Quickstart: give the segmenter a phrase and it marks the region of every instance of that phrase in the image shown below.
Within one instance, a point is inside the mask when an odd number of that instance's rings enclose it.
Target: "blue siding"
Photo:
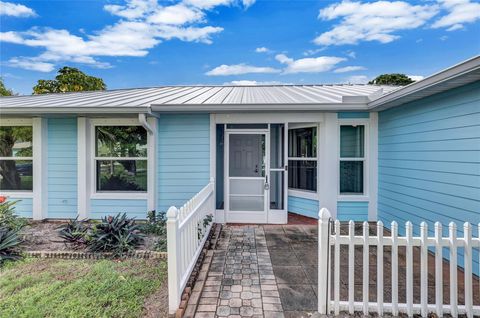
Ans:
[[[33,216],[33,199],[31,198],[20,198],[10,197],[9,196],[8,201],[18,201],[15,206],[15,212],[18,216],[28,218],[32,218]]]
[[[131,199],[127,200],[109,199],[92,199],[91,201],[90,218],[95,219],[99,219],[105,216],[110,215],[115,215],[119,213],[126,213],[130,217],[134,217],[138,219],[145,219],[147,211],[147,200],[143,199]]]
[[[48,218],[75,218],[77,214],[77,122],[76,118],[48,118],[48,214]]]
[[[158,133],[158,156],[157,160],[158,174],[158,202],[157,206],[160,211],[166,211],[170,206],[174,205],[178,207],[182,205],[195,194],[208,184],[210,173],[210,119],[209,114],[162,114],[159,120]]]
[[[459,229],[459,235],[463,235],[463,222],[467,221],[474,225],[480,223],[480,81],[459,88],[379,113],[379,174],[378,215],[380,219],[389,225],[394,220],[399,222],[401,233],[404,233],[404,223],[408,220],[413,221],[415,234],[419,234],[419,224],[423,221],[428,222],[430,235],[433,235],[433,223],[439,220],[444,226],[444,234],[447,234],[447,226],[449,222],[456,222]],[[474,226],[473,234],[477,235],[478,227]],[[474,269],[478,274],[478,265],[474,265]],[[478,254],[473,258],[478,263]]]
[[[341,112],[337,113],[337,118],[341,119],[360,118],[369,118],[370,113],[368,112]]]
[[[292,196],[288,196],[288,212],[290,212],[314,218],[318,218],[319,208],[319,200],[314,200],[303,198]]]
[[[337,204],[337,219],[341,221],[351,221],[349,220],[358,221],[368,221],[368,202],[364,201],[355,202],[351,201],[338,201]]]

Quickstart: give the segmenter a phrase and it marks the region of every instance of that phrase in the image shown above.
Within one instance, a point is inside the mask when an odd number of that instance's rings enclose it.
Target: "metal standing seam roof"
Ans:
[[[365,103],[373,98],[378,98],[398,88],[393,86],[363,85],[346,85],[280,85],[258,86],[169,86],[146,88],[139,88],[83,92],[20,96],[6,97],[0,98],[0,109],[27,108],[143,108],[155,105],[234,105],[259,105],[332,104],[341,106],[347,100],[351,103]]]

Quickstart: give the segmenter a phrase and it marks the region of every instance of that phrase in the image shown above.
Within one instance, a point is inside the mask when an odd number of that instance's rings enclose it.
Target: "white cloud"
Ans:
[[[274,57],[281,63],[287,65],[283,72],[284,74],[291,73],[315,73],[324,72],[328,71],[332,69],[339,63],[346,60],[346,58],[337,57],[331,56],[324,56],[313,58],[304,58],[296,60],[288,57],[284,54],[279,54]]]
[[[407,75],[408,77],[414,81],[419,81],[424,79],[426,77],[419,75]]]
[[[289,85],[292,83],[286,83],[278,81],[265,81],[245,80],[234,80],[236,81],[232,81],[224,83],[223,85],[245,86],[249,86],[266,85]]]
[[[313,49],[309,49],[303,52],[303,55],[306,56],[311,56],[323,51],[328,47],[322,47],[324,48]]]
[[[14,57],[16,58],[11,58],[7,63],[11,66],[20,68],[30,70],[42,72],[50,72],[54,70],[55,66],[55,64],[40,61],[36,61],[29,58],[23,57]]]
[[[8,2],[0,1],[0,16],[4,15],[8,16],[19,17],[31,17],[36,16],[36,14],[34,10],[24,5]]]
[[[356,59],[356,52],[354,51],[350,51],[352,50],[345,52],[345,54],[351,58]]]
[[[367,84],[368,82],[369,81],[367,76],[363,75],[355,75],[347,78],[346,83],[351,84]]]
[[[379,1],[362,3],[343,0],[342,2],[331,5],[319,11],[319,18],[328,21],[341,19],[340,23],[336,25],[330,30],[320,35],[314,39],[314,43],[321,45],[333,45],[356,44],[362,41],[377,41],[383,43],[388,43],[400,37],[395,32],[402,30],[414,29],[423,25],[438,12],[438,6],[434,5],[412,5],[407,2],[401,1]]]
[[[255,50],[256,53],[267,53],[271,51],[268,48],[264,47],[257,47]]]
[[[472,23],[480,19],[480,3],[472,2],[469,0],[438,0],[441,6],[444,10],[448,11],[448,13],[437,20],[433,23],[432,28],[447,28],[447,31],[452,31],[462,29],[464,28],[464,24],[468,23]]]
[[[338,68],[334,70],[334,73],[342,73],[351,72],[355,71],[366,70],[366,68],[362,66],[345,66],[347,67]]]
[[[271,67],[265,67],[253,66],[246,64],[241,64],[229,65],[223,64],[205,73],[206,75],[211,76],[220,76],[237,75],[253,73],[276,73],[280,72],[279,70]]]
[[[19,59],[24,62],[22,64],[15,60],[7,65],[15,67],[22,67],[26,68],[30,65],[32,70],[47,70],[46,66],[37,67],[33,63],[43,63],[52,64],[66,62],[75,62],[89,65],[93,67],[108,68],[112,65],[97,60],[98,57],[127,56],[142,57],[147,55],[150,50],[164,41],[174,39],[189,42],[212,43],[212,36],[222,31],[222,27],[207,24],[205,11],[220,5],[234,5],[240,0],[185,0],[169,5],[160,5],[157,0],[126,0],[124,5],[105,5],[104,9],[113,15],[119,17],[118,21],[90,34],[80,33],[80,35],[73,34],[67,30],[36,27],[24,32],[14,31],[0,32],[0,41],[18,44],[45,50],[37,56]]]

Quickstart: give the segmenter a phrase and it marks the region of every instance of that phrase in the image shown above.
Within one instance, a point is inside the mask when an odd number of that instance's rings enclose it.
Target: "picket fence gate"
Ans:
[[[348,311],[351,315],[356,311],[362,311],[366,315],[375,312],[381,316],[385,313],[390,313],[395,316],[401,313],[406,313],[410,318],[415,314],[419,314],[424,317],[433,312],[439,317],[449,313],[453,318],[463,313],[469,317],[480,315],[480,306],[473,306],[473,277],[472,273],[473,255],[473,250],[480,248],[480,237],[472,237],[472,225],[468,222],[464,224],[464,237],[457,237],[457,225],[453,222],[448,225],[449,233],[448,237],[443,237],[441,224],[437,222],[434,227],[435,233],[434,237],[428,237],[428,225],[424,221],[420,227],[420,236],[413,236],[413,226],[411,222],[407,222],[405,228],[406,232],[405,236],[398,236],[398,226],[396,222],[391,222],[391,236],[384,236],[382,221],[377,222],[377,235],[369,236],[369,222],[363,222],[363,235],[357,236],[354,232],[354,222],[350,221],[348,225],[348,235],[340,235],[340,221],[334,221],[334,230],[332,234],[331,215],[327,208],[322,208],[319,213],[318,276],[318,311],[322,314],[328,314],[332,313],[338,315],[340,311]],[[372,246],[377,246],[377,274],[377,302],[369,302],[369,251]],[[348,300],[340,300],[340,245],[348,245]],[[356,246],[363,246],[362,277],[362,302],[354,301],[355,266],[354,251]],[[398,298],[399,282],[399,276],[398,247],[406,247],[406,303],[400,303]],[[392,297],[389,303],[384,303],[384,259],[383,255],[385,246],[391,246],[391,285]],[[420,303],[414,303],[413,294],[413,247],[420,247]],[[434,250],[435,264],[435,286],[443,286],[435,289],[435,303],[428,303],[428,266],[429,248]],[[464,286],[465,304],[458,305],[458,281],[457,248],[464,248]],[[443,285],[443,256],[449,256],[449,273],[450,279],[449,304],[444,304]],[[333,295],[331,295],[331,264],[333,259]],[[449,255],[443,255],[443,248],[449,248]]]
[[[203,225],[203,221],[207,215],[213,215],[215,207],[214,186],[214,182],[211,178],[209,183],[180,208],[173,206],[168,209],[167,214],[167,242],[168,266],[169,313],[173,315],[179,307],[183,291],[195,265],[210,231],[213,221],[204,230]]]

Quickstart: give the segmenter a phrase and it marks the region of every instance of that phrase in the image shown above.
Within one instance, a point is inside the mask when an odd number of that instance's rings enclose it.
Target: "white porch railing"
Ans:
[[[215,210],[214,191],[214,183],[212,178],[210,183],[181,207],[177,209],[174,205],[167,210],[167,241],[168,265],[169,312],[172,314],[179,308],[182,294],[187,282],[204,245],[213,222],[211,222],[206,229],[203,229],[203,221],[207,215],[213,215]]]
[[[322,208],[319,213],[319,240],[318,297],[318,309],[321,314],[325,314],[333,312],[338,315],[340,311],[347,311],[352,314],[356,311],[362,311],[366,316],[371,312],[376,312],[380,316],[387,312],[396,316],[400,313],[405,313],[411,318],[415,313],[427,318],[428,313],[433,312],[439,317],[450,313],[454,318],[461,314],[465,314],[469,317],[480,315],[480,306],[473,305],[473,277],[472,273],[473,255],[473,248],[480,248],[480,237],[472,238],[472,227],[470,223],[464,223],[464,237],[456,237],[457,227],[453,222],[449,224],[449,237],[443,237],[441,223],[435,223],[435,237],[429,237],[427,224],[423,222],[420,229],[420,237],[413,237],[413,227],[411,222],[406,222],[406,236],[398,236],[398,226],[396,222],[392,222],[390,236],[383,236],[383,222],[377,222],[377,236],[369,236],[369,227],[367,222],[363,222],[363,235],[357,237],[354,232],[354,221],[349,221],[348,235],[340,235],[340,223],[337,219],[334,224],[334,234],[331,233],[331,215],[327,209]],[[348,245],[348,265],[348,290],[347,300],[340,300],[340,265],[340,245]],[[369,302],[369,259],[369,250],[371,246],[376,246],[377,254],[376,274],[377,280],[377,302]],[[398,299],[399,281],[398,247],[405,247],[406,253],[406,303],[400,303]],[[391,302],[385,304],[384,297],[384,259],[383,254],[385,246],[391,246]],[[435,258],[435,303],[428,303],[428,266],[429,248],[434,250]],[[458,305],[458,284],[457,251],[461,247],[464,251],[464,291],[465,301],[463,305]],[[417,246],[420,250],[420,302],[414,302],[414,275],[413,250]],[[449,304],[444,304],[443,286],[443,248],[448,248],[450,285],[449,296]],[[354,297],[355,274],[362,275],[362,302],[355,302]],[[361,274],[356,269],[354,256],[355,246],[363,246],[363,264]],[[333,260],[333,298],[331,294],[331,264]]]

